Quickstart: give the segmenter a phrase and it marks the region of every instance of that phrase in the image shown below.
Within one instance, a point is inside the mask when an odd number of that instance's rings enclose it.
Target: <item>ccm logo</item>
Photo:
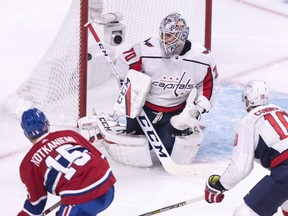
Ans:
[[[112,130],[107,122],[104,117],[102,117],[98,119],[100,120],[100,121],[106,131],[108,130],[111,131]]]
[[[84,123],[83,122],[82,127],[88,127],[92,126],[92,123]]]
[[[150,121],[147,120],[145,116],[138,116],[138,120],[139,122],[142,126],[142,128],[148,139],[150,144],[154,146],[157,151],[157,154],[161,157],[168,157],[166,153],[164,152],[163,151],[163,146],[161,143],[161,141],[152,125],[149,124]]]
[[[121,88],[120,93],[117,99],[117,103],[120,104],[121,104],[123,100],[125,97],[127,91],[131,83],[130,79],[127,77]]]

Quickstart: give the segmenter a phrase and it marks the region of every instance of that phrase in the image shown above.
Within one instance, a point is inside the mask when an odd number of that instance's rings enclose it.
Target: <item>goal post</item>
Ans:
[[[111,27],[107,23],[98,24],[94,23],[93,25],[101,39],[106,43],[108,48],[114,53],[115,60],[119,54],[137,42],[142,41],[152,36],[159,34],[159,25],[163,18],[170,13],[175,12],[179,12],[185,19],[190,29],[190,34],[189,38],[204,44],[207,48],[211,49],[212,6],[212,0],[144,0],[102,0],[71,0],[71,5],[61,26],[51,45],[31,73],[16,90],[9,95],[6,101],[5,106],[10,113],[15,116],[20,117],[25,109],[36,107],[44,112],[52,124],[67,126],[76,126],[79,118],[85,116],[87,111],[87,82],[91,78],[99,80],[98,84],[102,82],[105,76],[100,74],[109,73],[109,68],[102,53],[96,45],[93,38],[84,26],[90,19],[89,2],[94,1],[101,2],[101,16],[105,16],[105,14],[123,14],[119,23],[124,26],[120,35],[122,37],[119,45],[110,44],[112,37],[105,31]],[[88,53],[92,54],[93,68],[90,59]],[[117,38],[113,36],[114,41]]]
[[[207,49],[211,50],[212,44],[212,0],[204,0],[206,1],[205,10],[205,35],[204,33],[205,40],[204,44]]]
[[[87,63],[88,57],[87,59],[88,51],[88,31],[85,25],[88,21],[88,0],[82,0],[84,1],[80,1],[80,19],[79,23],[80,35],[80,43],[79,64],[79,74],[80,72],[79,81],[79,102],[78,106],[79,110],[79,113],[77,117],[80,118],[86,116],[87,100]]]

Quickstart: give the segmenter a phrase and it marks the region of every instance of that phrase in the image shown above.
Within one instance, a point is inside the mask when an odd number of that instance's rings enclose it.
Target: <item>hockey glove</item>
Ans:
[[[222,201],[224,197],[224,194],[223,194],[226,190],[222,185],[219,180],[220,180],[220,176],[218,175],[211,175],[208,179],[206,184],[205,191],[205,200],[209,203],[218,203]]]
[[[197,109],[195,105],[193,103],[191,104],[186,104],[186,106],[183,111],[179,114],[172,117],[170,120],[171,125],[178,130],[184,130],[188,128],[190,128],[194,129],[195,126],[200,127],[206,127],[197,119],[200,119],[200,113]]]

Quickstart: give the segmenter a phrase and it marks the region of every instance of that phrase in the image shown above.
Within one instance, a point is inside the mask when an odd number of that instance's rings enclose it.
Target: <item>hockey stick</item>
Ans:
[[[107,51],[101,42],[99,37],[96,32],[92,24],[94,22],[96,21],[94,21],[93,20],[85,24],[85,26],[86,28],[87,26],[90,31],[96,42],[100,49],[103,53],[107,61],[110,65],[114,74],[116,77],[117,81],[119,81],[119,75],[112,60],[108,54]]]
[[[45,210],[42,214],[43,216],[47,215],[55,209],[61,205],[61,201],[59,201],[53,205],[49,208]]]
[[[137,118],[137,119],[149,142],[153,148],[157,156],[165,170],[170,174],[177,175],[183,175],[187,174],[194,175],[201,175],[210,174],[211,170],[211,165],[206,163],[201,163],[186,165],[181,165],[174,162],[167,151],[165,147],[154,128],[151,122],[142,108],[141,110]]]
[[[140,216],[149,216],[157,214],[173,209],[181,207],[187,205],[203,200],[204,200],[204,196],[198,196],[200,197],[196,197],[182,202],[177,203],[157,209],[157,210],[152,211],[139,215]]]
[[[180,175],[187,174],[193,175],[210,174],[212,166],[206,163],[199,164],[183,165],[177,164],[173,161],[162,142],[154,128],[151,122],[142,108],[140,112],[136,118],[143,131],[149,142],[153,148],[157,156],[165,170],[170,174]],[[96,42],[103,53],[106,59],[110,65],[113,72],[116,77],[117,81],[119,81],[119,75],[115,66],[102,43],[101,43],[100,39],[92,25],[93,20],[84,25],[90,30],[90,31]],[[126,88],[124,85],[122,88]],[[120,91],[123,92],[125,91]]]

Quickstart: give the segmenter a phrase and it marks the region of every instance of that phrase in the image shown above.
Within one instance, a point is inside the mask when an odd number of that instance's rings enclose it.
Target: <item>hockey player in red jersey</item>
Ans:
[[[262,81],[255,80],[248,82],[243,91],[242,99],[248,113],[236,124],[235,131],[235,138],[232,156],[230,164],[222,175],[211,175],[208,179],[205,190],[205,198],[208,203],[216,203],[221,202],[224,197],[224,192],[231,189],[251,173],[253,166],[254,160],[270,171],[270,175],[266,175],[254,186],[244,198],[244,203],[234,210],[234,216],[270,216],[277,212],[278,208],[281,206],[284,215],[288,216],[288,208],[286,200],[288,200],[288,136],[288,113],[281,108],[269,103],[269,90],[267,84]]]
[[[89,215],[94,216],[108,207],[114,199],[114,188],[115,178],[107,161],[103,155],[84,138],[74,131],[68,130],[49,132],[49,123],[44,113],[34,107],[22,113],[21,126],[26,136],[33,145],[24,158],[20,166],[20,176],[27,189],[28,193],[23,209],[17,216],[41,215],[46,205],[47,197],[47,192],[61,197],[61,206],[57,216],[70,216]]]
[[[215,102],[219,84],[217,68],[213,58],[209,50],[198,43],[188,39],[189,33],[189,29],[184,18],[178,13],[171,13],[164,18],[160,24],[159,36],[149,38],[132,46],[130,49],[122,53],[116,63],[116,67],[119,74],[120,82],[124,81],[129,71],[140,72],[151,78],[151,86],[145,98],[145,103],[143,108],[151,121],[158,134],[174,161],[181,164],[188,164],[192,161],[203,138],[197,140],[193,140],[192,131],[201,114],[207,113],[213,106]],[[127,128],[126,133],[136,134],[144,134],[136,119],[131,118],[127,118]],[[184,156],[186,151],[191,152],[196,152],[186,157]],[[178,148],[173,148],[175,144]]]

